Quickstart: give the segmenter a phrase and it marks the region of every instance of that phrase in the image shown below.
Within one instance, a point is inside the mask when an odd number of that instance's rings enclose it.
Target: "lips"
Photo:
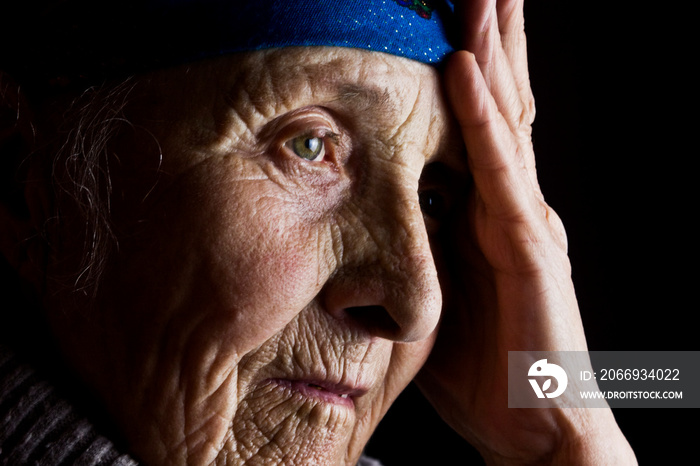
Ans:
[[[305,397],[328,403],[350,407],[354,407],[355,399],[366,393],[365,389],[355,387],[340,383],[330,383],[326,381],[304,380],[274,379],[272,382],[284,388],[288,389]]]

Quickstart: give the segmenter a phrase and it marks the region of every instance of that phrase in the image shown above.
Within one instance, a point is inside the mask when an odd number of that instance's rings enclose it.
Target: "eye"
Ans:
[[[287,145],[294,153],[294,154],[303,159],[310,161],[322,161],[326,152],[324,138],[310,135],[303,135],[294,138],[288,141]]]
[[[285,145],[300,158],[313,162],[320,162],[324,160],[328,154],[327,151],[327,143],[329,139],[331,143],[331,147],[340,145],[340,135],[324,129],[323,134],[316,132],[309,134],[303,134],[287,141]]]
[[[436,189],[427,189],[419,192],[419,204],[421,209],[426,216],[433,219],[438,220],[442,219],[445,215],[448,209],[447,202],[443,193]]]
[[[421,176],[418,192],[418,201],[424,217],[425,224],[429,234],[436,234],[454,220],[453,213],[456,207],[456,203],[462,203],[466,198],[468,187],[468,182],[452,168],[441,162],[431,162],[425,167]]]

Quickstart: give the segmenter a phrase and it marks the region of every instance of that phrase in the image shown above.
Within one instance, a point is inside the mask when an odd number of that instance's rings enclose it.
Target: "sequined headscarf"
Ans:
[[[43,76],[49,79],[53,76],[103,76],[123,72],[137,72],[229,53],[287,46],[331,46],[350,47],[393,54],[431,64],[439,64],[452,50],[448,34],[453,9],[452,3],[446,0],[108,0],[16,0],[23,6],[11,15],[16,37],[10,48],[5,40],[0,59],[0,70],[8,61],[20,66],[24,75]]]

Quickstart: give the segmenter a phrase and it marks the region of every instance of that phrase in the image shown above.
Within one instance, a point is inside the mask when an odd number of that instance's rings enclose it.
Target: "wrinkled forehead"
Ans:
[[[227,65],[217,69],[222,88],[227,90],[229,103],[251,98],[254,109],[265,117],[269,117],[276,113],[286,112],[305,104],[339,104],[352,107],[357,113],[368,110],[380,113],[387,117],[396,116],[411,109],[419,96],[431,100],[436,110],[440,110],[441,93],[438,73],[434,68],[414,61],[388,54],[349,49],[328,47],[295,47],[260,51],[243,54],[238,60],[230,60]]]
[[[194,118],[203,121],[213,114],[218,115],[233,112],[246,122],[265,121],[302,107],[315,105],[340,109],[359,118],[371,116],[377,125],[379,121],[388,123],[405,121],[410,114],[420,111],[430,120],[450,119],[442,93],[440,75],[434,67],[411,60],[387,54],[346,48],[324,47],[287,47],[234,54],[150,73],[144,84],[138,86],[133,95],[133,102],[141,101],[160,114],[150,117],[151,121],[167,121],[183,115],[182,108]]]
[[[251,147],[256,146],[258,137],[265,137],[264,128],[275,128],[274,121],[283,116],[315,107],[329,112],[346,128],[384,144],[408,144],[412,141],[421,144],[423,150],[430,153],[439,151],[439,146],[451,141],[457,148],[455,125],[443,97],[440,76],[436,68],[412,60],[381,53],[333,47],[290,47],[230,55],[153,73],[132,94],[132,108],[138,114],[126,116],[139,125],[149,126],[153,133],[171,141],[177,150],[182,150],[184,140],[189,150],[199,147],[219,147],[222,153],[229,153],[231,144],[248,142]],[[171,135],[190,135],[175,141]]]

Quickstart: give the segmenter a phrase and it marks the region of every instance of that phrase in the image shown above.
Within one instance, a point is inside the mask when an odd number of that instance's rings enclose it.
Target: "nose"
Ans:
[[[354,325],[359,325],[374,335],[391,340],[405,342],[418,341],[429,337],[438,324],[442,305],[442,298],[435,265],[416,190],[403,182],[384,184],[383,188],[374,192],[374,196],[368,195],[364,205],[357,205],[358,201],[354,202],[354,212],[338,225],[342,242],[342,256],[335,272],[324,288],[324,305],[332,315]]]

